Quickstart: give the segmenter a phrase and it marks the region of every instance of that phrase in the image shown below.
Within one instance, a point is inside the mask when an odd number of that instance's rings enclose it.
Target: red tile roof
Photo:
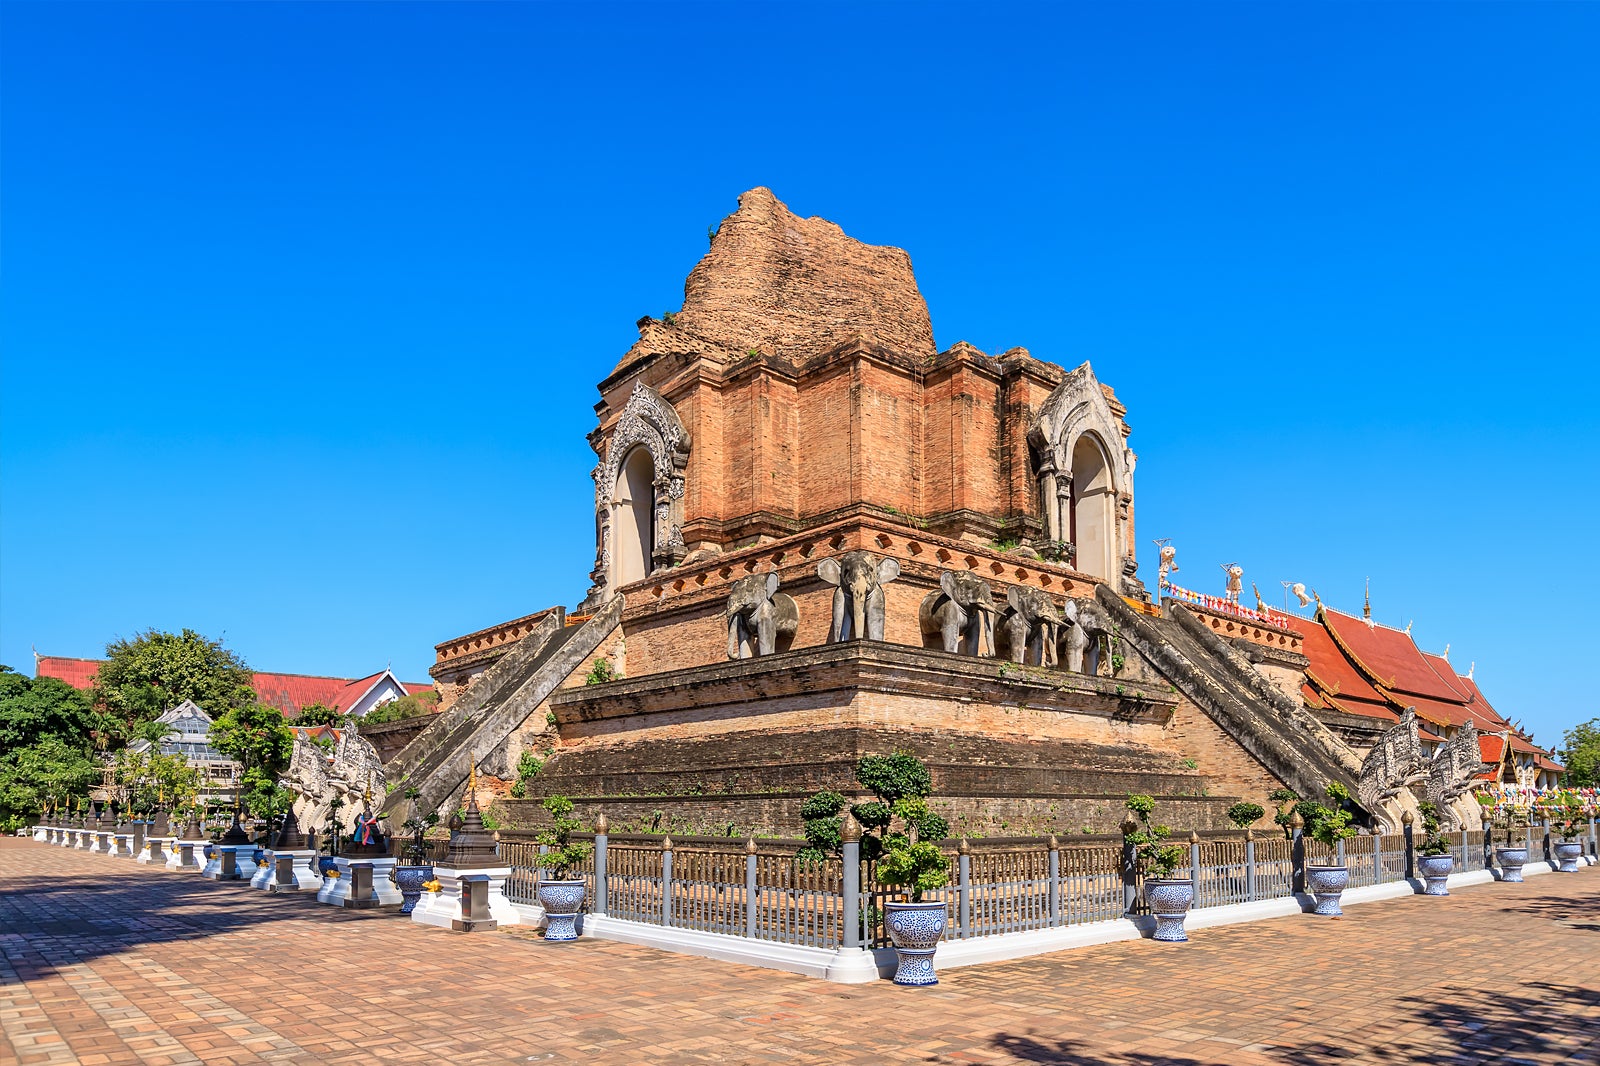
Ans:
[[[278,708],[288,716],[297,715],[307,704],[318,703],[341,710],[349,710],[387,671],[382,671],[357,679],[257,671],[253,676],[253,686],[261,703]],[[101,660],[41,656],[37,660],[36,676],[56,677],[79,689],[90,689]],[[400,682],[408,695],[433,689],[432,683]]]
[[[1356,661],[1352,664],[1371,680],[1387,688],[1447,703],[1464,704],[1469,697],[1459,687],[1442,677],[1428,662],[1408,633],[1380,625],[1368,625],[1366,621],[1323,607],[1320,615],[1331,635],[1348,649]]]

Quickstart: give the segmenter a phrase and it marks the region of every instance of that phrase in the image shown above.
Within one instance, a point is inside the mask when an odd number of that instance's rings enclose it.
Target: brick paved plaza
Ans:
[[[1199,932],[1188,946],[1122,943],[1016,962],[948,971],[937,989],[845,986],[607,942],[546,945],[529,933],[453,934],[216,882],[12,838],[0,839],[1,1061],[33,1064],[309,1063],[918,1063],[1225,1064],[1600,1062],[1600,869],[1462,889],[1447,900],[1418,897],[1352,907],[1342,921],[1299,916]]]

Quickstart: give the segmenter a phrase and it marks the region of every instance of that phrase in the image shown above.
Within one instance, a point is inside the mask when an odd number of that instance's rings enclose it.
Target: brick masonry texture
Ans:
[[[528,929],[466,935],[419,928],[407,921],[335,908],[8,838],[0,840],[0,1061],[20,1066],[310,1063],[332,1066],[408,1063],[472,1066],[518,1062],[634,1064],[1062,1064],[1066,1066],[1282,1066],[1517,1063],[1551,1066],[1600,1062],[1600,870],[1460,889],[1447,898],[1414,897],[1350,908],[1342,921],[1299,916],[1196,932],[1190,944],[1121,943],[1007,963],[945,971],[937,987],[846,986],[609,942],[546,944]]]

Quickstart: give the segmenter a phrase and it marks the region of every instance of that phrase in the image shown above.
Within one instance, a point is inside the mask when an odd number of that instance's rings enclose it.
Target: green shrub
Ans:
[[[1168,826],[1150,822],[1156,805],[1153,798],[1147,795],[1135,794],[1128,797],[1125,808],[1134,815],[1137,827],[1132,832],[1124,831],[1124,841],[1132,847],[1136,861],[1148,877],[1159,879],[1170,879],[1177,868],[1185,863],[1188,857],[1187,849],[1180,845],[1166,843],[1172,831]]]
[[[572,868],[583,861],[590,854],[591,846],[587,843],[571,841],[571,834],[581,828],[581,823],[570,815],[575,806],[569,798],[559,795],[551,795],[542,802],[542,806],[551,816],[551,826],[539,832],[535,839],[548,849],[538,860],[552,880],[567,880]]]
[[[1261,805],[1245,801],[1241,801],[1230,806],[1225,813],[1226,817],[1239,829],[1246,829],[1263,816],[1265,812]]]
[[[585,685],[597,685],[620,679],[620,675],[609,660],[603,657],[597,657],[593,662],[591,668],[585,676]]]
[[[1423,840],[1418,850],[1421,855],[1430,857],[1447,855],[1450,849],[1448,843],[1440,830],[1439,812],[1437,806],[1431,802],[1423,802],[1418,806],[1422,817]]]

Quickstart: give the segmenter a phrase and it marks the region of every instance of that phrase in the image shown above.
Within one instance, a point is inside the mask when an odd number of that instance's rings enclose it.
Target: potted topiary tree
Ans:
[[[1420,857],[1417,865],[1425,881],[1424,895],[1448,896],[1447,879],[1453,869],[1454,858],[1448,842],[1441,831],[1437,805],[1431,802],[1422,802],[1419,808],[1422,818],[1424,836],[1418,851]]]
[[[437,812],[422,816],[415,808],[415,800],[420,797],[420,791],[414,787],[407,787],[403,795],[412,802],[412,816],[403,822],[402,829],[409,837],[402,850],[406,863],[396,865],[394,878],[403,900],[400,913],[411,914],[420,898],[424,884],[433,878],[433,865],[427,861],[428,849],[426,834],[439,820]]]
[[[1348,867],[1339,861],[1337,854],[1338,842],[1356,834],[1351,812],[1346,806],[1349,796],[1348,789],[1339,782],[1329,781],[1325,791],[1330,804],[1302,801],[1293,808],[1305,820],[1305,835],[1315,846],[1307,852],[1306,886],[1316,899],[1313,913],[1326,916],[1342,917],[1340,897],[1349,880]],[[1324,863],[1311,863],[1314,851],[1315,857],[1329,860]]]
[[[1493,817],[1494,827],[1504,829],[1506,833],[1506,844],[1494,848],[1496,862],[1501,871],[1500,881],[1508,883],[1523,883],[1522,870],[1528,859],[1528,850],[1525,844],[1514,843],[1514,830],[1527,826],[1529,810],[1514,803],[1496,804]]]
[[[933,957],[948,920],[946,901],[923,901],[923,892],[949,885],[949,861],[936,845],[919,838],[934,819],[942,826],[945,822],[930,812],[924,799],[907,795],[890,804],[891,821],[885,828],[882,853],[877,864],[877,880],[881,885],[904,888],[908,899],[884,902],[886,930],[897,954],[896,984],[917,986],[937,984]],[[897,831],[892,820],[898,819],[904,831]]]
[[[547,849],[538,859],[542,871],[550,876],[539,881],[537,895],[547,919],[544,939],[548,941],[569,941],[577,939],[576,921],[585,899],[586,883],[584,877],[570,878],[571,870],[589,855],[591,848],[589,844],[571,841],[571,834],[581,827],[581,823],[570,816],[574,806],[568,797],[553,794],[542,801],[542,805],[552,818],[551,825],[537,834],[537,841]]]
[[[1551,808],[1551,825],[1561,839],[1554,846],[1555,857],[1559,864],[1556,872],[1569,873],[1578,872],[1578,865],[1583,853],[1581,834],[1586,825],[1586,813],[1578,796],[1570,791],[1559,794],[1557,804]]]
[[[1144,877],[1144,896],[1157,925],[1152,939],[1165,942],[1188,942],[1184,922],[1194,898],[1193,878],[1175,879],[1172,874],[1187,860],[1187,848],[1167,842],[1172,830],[1167,826],[1151,822],[1155,802],[1149,795],[1130,795],[1125,805],[1134,818],[1123,824],[1124,839]]]

